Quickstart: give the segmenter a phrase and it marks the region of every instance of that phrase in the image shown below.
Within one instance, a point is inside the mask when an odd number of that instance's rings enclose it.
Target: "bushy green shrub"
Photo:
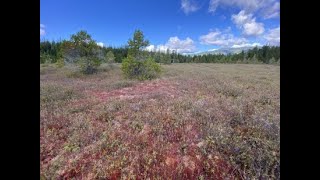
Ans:
[[[96,69],[100,66],[101,62],[98,58],[92,57],[84,57],[79,60],[79,64],[81,72],[84,74],[91,74],[96,73],[98,69]]]
[[[57,59],[57,60],[56,64],[58,68],[61,68],[65,66],[65,63],[64,58],[61,58]]]
[[[40,53],[40,64],[45,64],[43,63],[49,64],[54,60],[52,58],[49,54],[45,53]]]
[[[115,61],[115,57],[112,51],[108,51],[107,55],[106,53],[105,62],[106,62],[110,64],[114,63]]]
[[[92,74],[97,72],[97,68],[99,67],[101,63],[101,59],[103,58],[101,48],[97,45],[96,41],[92,39],[90,35],[85,31],[82,30],[77,33],[72,35],[70,41],[64,41],[61,46],[61,53],[66,62],[79,65],[80,69],[83,74]]]
[[[126,78],[133,79],[145,80],[150,79],[156,78],[161,72],[161,68],[159,64],[158,64],[150,57],[143,61],[138,61],[131,57],[128,57],[123,60],[121,68]]]

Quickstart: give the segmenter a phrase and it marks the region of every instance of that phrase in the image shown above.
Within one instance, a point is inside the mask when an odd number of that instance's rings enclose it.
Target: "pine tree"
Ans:
[[[63,48],[64,56],[68,59],[74,62],[78,62],[80,66],[81,70],[84,74],[91,74],[97,71],[97,67],[101,64],[101,60],[99,55],[101,50],[99,49],[97,44],[96,43],[86,31],[82,30],[77,33],[72,35],[70,41],[64,41],[63,44]]]
[[[128,44],[129,49],[127,58],[126,58],[122,61],[122,65],[121,68],[126,78],[135,78],[140,80],[151,79],[156,77],[160,74],[161,70],[161,69],[160,65],[156,63],[152,57],[147,57],[143,55],[147,52],[140,51],[144,48],[149,45],[149,41],[148,40],[144,40],[144,36],[142,32],[140,30],[136,30],[134,34],[133,39],[129,39]]]
[[[129,39],[128,42],[129,50],[128,52],[128,56],[130,56],[134,58],[138,58],[140,59],[141,54],[141,50],[145,47],[149,45],[149,41],[148,40],[144,40],[144,36],[141,30],[135,30],[134,34],[133,39]]]

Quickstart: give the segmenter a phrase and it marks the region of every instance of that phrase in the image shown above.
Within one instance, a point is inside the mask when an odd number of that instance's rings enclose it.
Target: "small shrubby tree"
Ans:
[[[271,64],[275,64],[276,62],[276,60],[273,56],[269,61],[268,63]]]
[[[121,68],[126,78],[143,80],[156,78],[160,73],[161,71],[160,65],[156,63],[152,57],[151,56],[147,56],[145,51],[141,50],[150,44],[148,40],[144,40],[144,36],[141,30],[136,30],[134,33],[133,39],[129,39],[128,44],[129,47],[128,54],[127,58],[123,59]]]
[[[81,71],[85,74],[92,74],[96,72],[97,71],[97,67],[100,66],[101,62],[101,55],[100,57],[101,52],[99,51],[101,51],[96,43],[87,32],[82,30],[75,34],[71,36],[71,37],[70,41],[64,41],[62,45],[62,51],[65,58],[67,62],[72,63],[77,63],[80,67]]]
[[[107,53],[105,58],[107,63],[109,63],[110,64],[115,62],[115,57],[112,51],[108,51],[108,53]]]
[[[142,31],[138,30],[137,29],[134,33],[134,35],[133,39],[129,39],[128,42],[129,49],[128,52],[128,57],[131,56],[131,57],[139,59],[142,54],[142,52],[141,50],[149,45],[149,41],[144,39],[144,36]]]
[[[252,63],[257,64],[258,62],[258,58],[257,60],[256,54],[254,54],[251,60]]]
[[[122,70],[126,78],[133,79],[133,78],[141,80],[152,79],[158,77],[159,73],[161,72],[161,68],[160,67],[153,59],[154,58],[148,57],[146,60],[142,61],[138,61],[133,58],[129,56],[130,57],[125,58],[122,63]]]
[[[43,63],[48,64],[52,62],[52,59],[50,55],[46,53],[40,53],[40,63],[45,64]]]
[[[56,64],[58,68],[61,68],[65,66],[65,62],[63,58],[59,58],[59,60],[58,58]]]

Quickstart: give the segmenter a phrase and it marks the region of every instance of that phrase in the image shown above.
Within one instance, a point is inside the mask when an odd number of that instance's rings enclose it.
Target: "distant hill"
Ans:
[[[211,50],[201,52],[193,53],[187,53],[189,54],[185,53],[184,55],[190,55],[192,56],[197,55],[214,54],[223,54],[225,55],[230,54],[234,54],[241,53],[242,50],[246,52],[247,51],[254,48],[254,47],[250,46],[252,47],[247,47],[231,48],[222,48]]]

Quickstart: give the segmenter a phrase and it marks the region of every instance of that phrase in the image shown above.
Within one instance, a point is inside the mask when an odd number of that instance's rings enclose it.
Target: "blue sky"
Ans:
[[[40,39],[52,40],[68,39],[70,35],[82,29],[87,30],[100,45],[109,46],[118,46],[125,45],[130,37],[131,38],[135,29],[141,29],[150,43],[148,50],[157,50],[174,49],[181,53],[188,53],[197,52],[226,47],[239,47],[261,45],[267,44],[276,45],[280,44],[280,0],[160,0],[61,0],[40,0]]]

